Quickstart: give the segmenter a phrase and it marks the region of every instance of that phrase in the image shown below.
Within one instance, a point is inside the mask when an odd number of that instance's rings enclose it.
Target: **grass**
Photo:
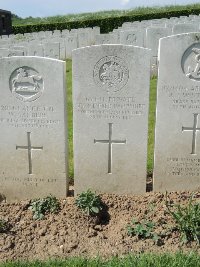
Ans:
[[[72,96],[72,64],[71,60],[67,60],[66,62],[67,68],[67,74],[66,72],[67,80],[67,96],[68,124],[68,128],[69,154],[69,174],[70,180],[73,180],[74,175],[73,158],[73,123]],[[150,92],[149,113],[149,125],[148,146],[148,152],[147,169],[148,175],[151,175],[153,170],[153,165],[154,143],[154,134],[155,122],[156,100],[156,92],[157,80],[158,79],[155,78],[151,79],[150,88]]]
[[[9,262],[0,264],[0,267],[170,267],[200,267],[200,255],[193,253],[186,254],[180,253],[175,254],[163,254],[159,255],[151,254],[142,254],[135,256],[127,256],[123,258],[117,258],[117,257],[107,260],[103,260],[98,258],[94,259],[90,259],[74,258],[63,260],[55,260],[43,262],[42,261],[28,262]]]
[[[154,135],[155,125],[156,107],[156,98],[157,84],[157,80],[156,78],[152,78],[150,82],[150,89],[149,108],[149,113],[148,138],[148,150],[147,167],[147,171],[149,175],[152,174],[153,170],[154,151]]]
[[[70,180],[73,180],[74,174],[73,155],[73,115],[72,96],[72,62],[71,60],[67,60],[66,63],[66,74],[67,92],[67,103],[68,121],[68,153],[69,159],[68,157],[69,171],[69,176]]]
[[[147,7],[143,6],[144,7],[138,7],[133,9],[123,10],[99,11],[101,12],[87,13],[75,14],[61,15],[53,16],[40,18],[40,17],[35,18],[31,17],[28,17],[23,19],[15,15],[13,16],[12,21],[13,25],[24,25],[31,24],[52,23],[59,23],[71,21],[77,21],[94,19],[98,19],[112,17],[127,15],[143,14],[169,11],[194,8],[200,8],[200,4],[191,4],[189,5],[174,5],[166,6],[162,7],[162,6]]]

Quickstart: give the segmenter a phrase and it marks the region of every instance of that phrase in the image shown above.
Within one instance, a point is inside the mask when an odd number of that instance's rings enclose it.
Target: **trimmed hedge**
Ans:
[[[187,9],[177,10],[157,12],[153,13],[139,14],[130,15],[115,17],[106,18],[102,19],[95,19],[79,21],[72,21],[61,23],[36,24],[32,24],[20,26],[13,26],[13,33],[15,34],[22,33],[20,34],[26,33],[44,31],[48,31],[68,29],[68,30],[82,28],[90,27],[99,26],[101,30],[101,33],[107,33],[111,31],[116,28],[120,27],[124,22],[129,22],[155,19],[175,17],[184,16],[188,16],[191,14],[195,15],[199,15],[200,13],[200,8],[191,8]]]

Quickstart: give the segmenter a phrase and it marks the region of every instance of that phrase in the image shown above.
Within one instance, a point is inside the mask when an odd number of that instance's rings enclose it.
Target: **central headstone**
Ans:
[[[8,201],[22,200],[29,198],[43,197],[50,194],[60,197],[65,197],[67,190],[67,183],[66,144],[67,136],[66,129],[65,94],[65,63],[62,61],[44,58],[34,57],[15,57],[0,59],[2,68],[0,70],[0,111],[0,129],[0,194],[4,195]]]
[[[150,71],[150,50],[133,46],[113,45],[102,45],[73,50],[73,91],[74,113],[74,137],[75,193],[79,193],[89,188],[98,192],[107,193],[117,193],[121,194],[142,193],[146,192],[146,170],[147,148],[148,116],[149,81]]]

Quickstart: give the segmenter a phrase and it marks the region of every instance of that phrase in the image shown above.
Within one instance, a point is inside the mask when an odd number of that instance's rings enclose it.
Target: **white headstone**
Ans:
[[[174,25],[173,29],[172,30],[172,31],[174,35],[177,34],[186,33],[193,32],[197,32],[199,29],[199,25],[195,23],[185,24],[187,23],[181,23],[183,24],[178,24]]]
[[[102,44],[116,44],[118,43],[118,39],[117,34],[111,33],[107,34],[99,34],[95,35],[95,44],[99,45]]]
[[[1,66],[0,71],[0,97],[0,129],[0,193],[4,195],[8,201],[22,200],[27,199],[46,196],[50,193],[58,197],[65,197],[67,190],[67,183],[66,176],[67,170],[66,157],[67,153],[66,149],[67,135],[66,129],[65,92],[65,62],[51,59],[35,57],[13,57],[0,59]]]
[[[24,56],[24,52],[21,50],[16,50],[12,48],[10,48],[9,51],[8,55],[7,56],[7,57],[20,56]]]
[[[72,50],[76,49],[78,46],[77,39],[77,35],[73,34],[75,35],[70,35],[65,38],[66,50],[65,49],[66,53],[66,58],[71,58],[72,56]]]
[[[59,30],[54,30],[52,36],[55,37],[61,37],[61,31]]]
[[[133,46],[113,45],[103,45],[101,46],[94,46],[78,49],[73,51],[73,79],[74,133],[75,192],[79,193],[89,188],[98,192],[123,194],[140,193],[144,193],[146,189],[146,170],[147,148],[149,82],[150,70],[150,50]]]
[[[27,55],[30,56],[35,56],[44,57],[44,48],[42,44],[38,43],[29,43],[27,49]]]
[[[160,27],[162,28],[156,27],[150,27],[146,29],[146,47],[150,49],[151,49],[152,58],[153,57],[157,57],[158,52],[159,40],[161,38],[171,35],[171,32],[169,28]]]
[[[0,58],[4,57],[8,57],[9,53],[9,49],[1,47],[0,48]]]
[[[60,45],[57,41],[57,43],[51,42],[46,42],[45,40],[44,47],[44,53],[45,57],[53,58],[56,59],[60,59]]]
[[[200,188],[200,98],[200,33],[190,33],[188,34],[177,35],[161,39],[160,45],[159,64],[158,90],[157,97],[157,110],[156,129],[155,148],[154,179],[154,191],[161,191],[194,190]]]
[[[128,30],[124,31],[121,31],[120,34],[120,44],[132,45],[137,46],[143,47],[144,45],[144,31],[140,30]]]
[[[77,34],[78,38],[78,46],[79,48],[82,47],[88,46],[90,43],[89,33],[87,32],[81,32]]]

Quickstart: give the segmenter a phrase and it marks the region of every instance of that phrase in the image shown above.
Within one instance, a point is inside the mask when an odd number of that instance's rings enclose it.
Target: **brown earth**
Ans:
[[[186,251],[196,250],[199,254],[200,250],[194,242],[184,245],[180,243],[180,236],[171,217],[167,212],[165,204],[165,194],[157,193],[147,193],[142,196],[129,196],[101,195],[103,201],[107,207],[107,213],[99,220],[95,218],[89,218],[85,215],[76,207],[74,197],[69,197],[60,200],[61,206],[60,213],[47,215],[44,220],[36,221],[32,219],[32,212],[28,209],[29,201],[9,204],[5,203],[0,203],[0,218],[6,219],[10,225],[10,229],[5,233],[0,233],[0,261],[23,259],[43,259],[59,257],[65,258],[71,256],[95,257],[96,256],[108,257],[116,255],[121,256],[133,252],[137,253],[146,252],[174,252],[179,250]],[[132,237],[127,235],[126,225],[134,218],[141,220],[145,218],[156,223],[155,231],[160,235],[159,240],[156,242],[151,239],[140,239],[136,236]],[[172,203],[179,203],[184,204],[188,202],[190,193],[186,192],[177,193],[176,192],[168,194]],[[200,196],[200,190],[193,195],[198,200]]]

